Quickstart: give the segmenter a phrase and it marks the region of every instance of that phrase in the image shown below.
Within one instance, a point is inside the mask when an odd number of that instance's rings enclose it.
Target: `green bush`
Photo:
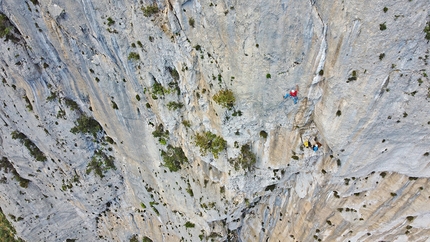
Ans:
[[[66,112],[64,110],[60,109],[57,113],[56,118],[64,118],[65,120]]]
[[[111,17],[109,17],[107,18],[108,22],[107,25],[110,26],[116,23],[115,22]]]
[[[251,148],[249,144],[246,144],[241,147],[241,152],[238,157],[234,159],[230,159],[230,163],[232,163],[235,169],[235,170],[239,170],[240,168],[248,170],[250,170],[252,166],[256,163],[256,157],[254,153],[252,153]]]
[[[105,177],[104,176],[104,173],[110,169],[115,169],[116,171],[116,168],[114,164],[114,158],[111,156],[106,155],[103,151],[96,151],[93,156],[90,162],[87,166],[86,175],[90,174],[92,170],[93,172],[101,178]]]
[[[51,91],[50,94],[51,95],[46,98],[47,101],[52,101],[56,99],[57,97],[57,93]]]
[[[7,17],[6,15],[0,13],[0,38],[5,38],[5,40],[9,40],[9,39],[16,43],[17,42],[19,41],[19,38],[15,37],[13,33],[15,28]]]
[[[213,100],[218,104],[226,108],[232,108],[235,102],[235,98],[233,93],[232,91],[228,89],[223,89],[225,90],[221,90],[213,96]]]
[[[430,22],[427,22],[426,26],[425,26],[424,30],[423,30],[426,35],[425,36],[426,39],[430,41]]]
[[[140,57],[138,53],[134,52],[130,52],[128,58],[128,60],[136,60],[136,61],[140,59]]]
[[[183,120],[182,123],[184,126],[188,128],[191,127],[191,122],[188,120]]]
[[[156,82],[154,82],[154,84],[152,86],[152,98],[154,99],[158,99],[158,96],[164,96],[166,90],[160,83]]]
[[[236,117],[237,116],[242,116],[243,112],[242,114],[242,111],[238,110],[237,111],[235,110],[232,115],[232,116]]]
[[[191,16],[189,19],[189,24],[193,29],[195,26],[195,21]]]
[[[221,152],[227,148],[227,142],[220,136],[218,136],[214,134],[209,131],[205,131],[207,132],[197,134],[195,137],[195,143],[200,149],[200,151],[202,155],[206,155],[208,153],[206,152],[211,152],[215,158],[218,158],[220,152]]]
[[[77,103],[74,101],[68,98],[63,98],[64,101],[66,106],[70,108],[70,110],[74,111],[75,110],[80,110],[80,109]]]
[[[173,78],[177,78],[175,81],[173,81],[168,84],[169,88],[170,89],[166,90],[167,93],[171,93],[176,90],[177,95],[180,95],[180,90],[178,82],[176,80],[178,80],[179,78],[179,74],[175,77],[175,74],[172,74],[172,76]]]
[[[159,124],[156,128],[156,130],[152,132],[152,133],[155,138],[159,138],[159,141],[161,144],[162,140],[167,140],[169,137],[169,131],[167,130],[164,131],[164,128],[162,124]]]
[[[188,228],[194,228],[195,226],[195,224],[188,221],[185,223],[185,227]]]
[[[269,73],[267,73],[266,76],[267,79],[270,79],[271,78],[271,74]]]
[[[154,5],[150,5],[146,7],[142,7],[141,10],[143,11],[143,15],[146,17],[149,17],[159,12],[159,9],[157,5],[155,3]]]
[[[0,161],[0,170],[2,170],[3,169],[5,173],[7,173],[11,172],[14,176],[15,180],[18,181],[20,186],[24,188],[27,188],[29,183],[30,183],[30,180],[21,177],[12,164],[6,157],[3,157]],[[0,237],[1,239],[1,235]]]
[[[181,166],[187,162],[188,162],[188,160],[183,151],[181,147],[174,147],[170,145],[167,146],[167,151],[161,151],[161,155],[164,163],[163,166],[167,167],[171,172],[175,172],[181,169]]]
[[[138,237],[136,234],[134,235],[130,238],[129,242],[139,242]]]
[[[177,102],[172,102],[172,101],[168,103],[167,106],[169,110],[176,110],[181,108],[185,105],[183,103]]]
[[[150,205],[153,210],[157,215],[158,217],[160,214],[159,212],[154,205],[156,205],[160,204],[154,201],[153,201],[149,203],[151,204]]]
[[[26,108],[30,111],[34,110],[33,109],[33,107],[31,103],[31,102],[27,96],[25,96],[23,97],[26,103],[27,103]]]
[[[29,151],[31,156],[35,158],[38,161],[47,161],[47,159],[43,152],[24,134],[18,131],[14,131],[10,134],[12,135],[12,139],[18,139],[22,145],[23,144]]]
[[[6,216],[5,216],[0,207],[0,241],[9,242],[23,242],[23,240],[15,237],[16,235],[16,230],[8,220]]]
[[[84,114],[78,118],[76,122],[77,122],[76,126],[71,129],[70,131],[74,134],[80,133],[85,134],[92,134],[96,139],[97,133],[103,131],[103,130],[101,126],[96,120],[91,117],[87,116]]]
[[[149,237],[145,236],[144,237],[142,241],[143,242],[153,242]]]
[[[385,24],[385,23],[381,24],[380,25],[380,30],[382,31],[387,29],[386,25]]]

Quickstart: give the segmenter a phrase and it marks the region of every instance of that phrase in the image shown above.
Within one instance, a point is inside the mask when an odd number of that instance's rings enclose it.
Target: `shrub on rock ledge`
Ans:
[[[226,149],[227,145],[227,142],[220,136],[218,136],[214,134],[209,131],[205,131],[207,132],[197,134],[195,137],[195,143],[200,149],[200,151],[202,155],[206,155],[208,151],[212,153],[215,158],[218,158],[220,152],[221,152]]]
[[[167,146],[167,151],[161,151],[161,155],[163,159],[164,163],[163,166],[167,167],[171,172],[175,172],[179,170],[184,163],[188,162],[188,160],[183,151],[181,147],[174,147],[170,145]]]
[[[216,94],[213,96],[213,100],[218,104],[226,108],[232,108],[235,102],[235,98],[233,93],[231,90],[227,89],[223,90],[221,90]]]

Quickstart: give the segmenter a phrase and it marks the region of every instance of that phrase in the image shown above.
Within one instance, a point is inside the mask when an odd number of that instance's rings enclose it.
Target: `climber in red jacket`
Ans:
[[[297,95],[298,93],[298,85],[296,85],[296,89],[292,89],[290,92],[290,93],[285,94],[284,99],[289,98],[287,97],[291,97],[293,100],[295,105],[296,103],[297,105],[298,99]]]

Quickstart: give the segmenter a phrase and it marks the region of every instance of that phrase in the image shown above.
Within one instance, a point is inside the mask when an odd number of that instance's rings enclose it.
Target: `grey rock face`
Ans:
[[[0,208],[10,219],[20,238],[30,241],[102,240],[119,241],[150,238],[154,241],[380,241],[425,241],[429,236],[429,184],[430,120],[429,40],[425,37],[430,28],[429,5],[428,1],[265,1],[109,1],[59,1],[35,0],[19,3],[12,0],[1,0],[1,53],[0,124],[1,163]],[[231,90],[234,96],[234,105],[221,106],[215,97],[221,90]],[[298,86],[298,104],[282,96]],[[322,144],[317,152],[304,146],[305,140]],[[211,139],[199,142],[196,137],[209,130]],[[221,146],[219,153],[210,151]]]

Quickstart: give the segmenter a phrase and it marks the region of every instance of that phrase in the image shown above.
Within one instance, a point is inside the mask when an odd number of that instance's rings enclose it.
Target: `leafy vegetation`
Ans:
[[[221,90],[216,94],[214,95],[213,100],[218,104],[226,108],[232,108],[235,102],[235,98],[233,93],[232,91],[228,89],[223,89],[225,90]]]
[[[68,98],[64,98],[63,100],[64,100],[66,106],[69,107],[72,111],[76,110],[80,110],[80,109],[77,103],[74,101]]]
[[[426,33],[425,37],[429,42],[430,40],[430,22],[427,22],[427,23],[423,31],[424,31],[425,35]]]
[[[159,12],[159,9],[157,5],[155,3],[154,5],[150,5],[146,7],[142,7],[141,10],[143,11],[143,15],[146,17],[149,17]]]
[[[189,24],[193,29],[195,26],[195,21],[191,16],[189,19]]]
[[[209,131],[207,131],[203,133],[198,133],[195,137],[195,143],[200,149],[200,151],[202,155],[206,155],[208,153],[206,152],[211,152],[215,158],[218,158],[220,152],[221,152],[227,148],[227,142],[220,136],[218,136],[214,134]]]
[[[80,133],[85,134],[91,134],[96,138],[98,133],[102,131],[103,130],[100,124],[94,119],[84,114],[83,114],[77,119],[76,123],[77,122],[76,126],[71,129],[70,131],[74,134]]]
[[[138,53],[134,52],[130,52],[128,58],[128,60],[136,60],[136,61],[140,59],[140,57]]]
[[[384,24],[386,23],[382,23],[381,25],[380,23],[380,30],[382,31],[387,29],[386,25]]]
[[[240,168],[248,170],[250,170],[252,166],[256,163],[256,157],[254,153],[252,153],[251,148],[249,144],[246,144],[241,147],[241,152],[237,158],[228,160],[234,165],[235,170],[239,170]]]
[[[20,186],[24,188],[27,188],[30,181],[30,180],[24,178],[20,176],[10,161],[5,157],[3,157],[0,161],[0,170],[2,170],[3,169],[5,173],[7,173],[11,172],[14,176],[15,180],[17,180],[18,181]],[[1,235],[0,237],[1,239]]]
[[[25,96],[23,97],[26,103],[27,103],[26,107],[29,111],[33,111],[33,107],[31,103],[31,102],[27,96]]]
[[[107,25],[110,26],[116,23],[115,22],[111,17],[108,17],[107,20],[108,21]]]
[[[0,14],[0,38],[5,38],[5,40],[9,40],[9,39],[15,42],[19,42],[19,38],[15,37],[13,33],[14,29],[14,28],[7,16],[3,14]]]
[[[134,235],[130,238],[129,242],[139,242],[138,237],[136,234]]]
[[[32,157],[33,157],[38,161],[46,161],[47,159],[43,152],[24,134],[16,130],[11,133],[13,139],[18,139],[20,142],[22,144],[28,149]]]
[[[57,113],[56,117],[59,118],[64,118],[65,120],[66,112],[64,110],[60,109]]]
[[[149,203],[151,204],[150,205],[153,210],[157,215],[158,217],[160,214],[159,212],[154,205],[156,205],[160,204],[154,201],[153,201]]]
[[[6,216],[3,213],[2,209],[0,207],[0,241],[5,242],[24,242],[22,239],[18,238],[16,238],[16,231],[15,229],[8,220]]]
[[[242,116],[242,111],[238,110],[235,110],[232,115],[232,116],[236,117],[237,116]]]
[[[165,143],[166,141],[169,137],[169,132],[168,130],[164,130],[164,128],[162,124],[159,124],[156,128],[156,130],[152,132],[152,133],[155,138],[160,138],[158,139],[160,143]]]
[[[189,221],[188,220],[185,224],[185,227],[188,228],[194,228],[195,226],[195,224]]]
[[[191,127],[191,122],[188,120],[183,120],[182,123],[184,126],[188,128]]]
[[[174,102],[172,101],[168,103],[167,106],[169,110],[176,110],[181,108],[185,105],[184,104],[179,102]]]
[[[115,169],[116,171],[116,168],[114,164],[114,158],[111,156],[106,155],[103,151],[96,151],[93,156],[90,162],[87,166],[86,175],[90,174],[92,170],[93,172],[101,178],[105,177],[104,176],[104,173],[111,169]]]
[[[153,242],[153,240],[146,236],[144,236],[142,242]]]
[[[50,94],[51,95],[46,98],[47,101],[52,101],[56,99],[57,97],[57,93],[51,91]]]
[[[173,71],[177,71],[175,70],[171,71],[173,72],[172,77],[174,78],[178,78],[176,79],[175,80],[175,81],[173,81],[168,84],[169,88],[169,89],[166,90],[166,94],[167,92],[168,94],[174,92],[172,91],[176,91],[177,95],[180,95],[180,89],[177,81],[176,80],[180,79],[179,78],[179,73],[177,77],[175,75]]]
[[[154,82],[154,84],[153,84],[151,89],[152,91],[152,98],[154,99],[158,99],[158,96],[164,96],[165,92],[165,88],[159,83],[158,82]]]
[[[181,147],[174,147],[170,145],[167,146],[167,151],[161,151],[161,155],[164,163],[163,166],[167,167],[171,172],[175,172],[179,170],[184,163],[188,162],[188,160],[183,151]]]

